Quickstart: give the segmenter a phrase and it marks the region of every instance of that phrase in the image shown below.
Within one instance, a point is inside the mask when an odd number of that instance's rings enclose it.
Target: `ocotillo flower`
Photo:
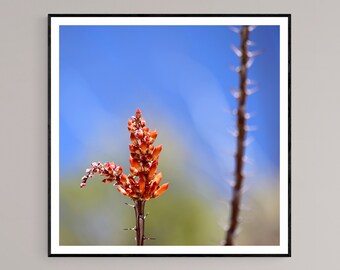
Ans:
[[[130,137],[132,144],[129,145],[130,151],[130,173],[126,182],[117,188],[122,194],[138,200],[147,200],[158,197],[168,189],[168,183],[158,186],[162,178],[162,174],[157,172],[158,158],[162,149],[162,145],[154,147],[155,140],[158,134],[156,130],[151,132],[146,125],[146,122],[141,115],[141,111],[137,109],[136,114],[128,122],[128,129],[130,132]],[[138,177],[139,181],[135,181]]]
[[[168,183],[161,186],[159,184],[162,178],[162,173],[157,173],[158,159],[163,146],[160,145],[155,148],[154,143],[158,134],[156,130],[151,132],[146,125],[146,122],[142,116],[141,111],[137,108],[135,116],[128,120],[128,129],[130,133],[130,137],[132,144],[129,145],[130,153],[130,175],[122,174],[123,168],[117,165],[113,162],[109,162],[102,164],[99,162],[92,162],[92,168],[86,169],[86,175],[82,177],[82,181],[79,187],[85,187],[88,179],[93,177],[94,173],[105,177],[101,182],[108,183],[113,183],[117,188],[120,193],[131,198],[134,202],[134,206],[136,217],[136,226],[132,229],[136,231],[136,239],[137,245],[144,245],[144,240],[149,239],[144,236],[144,227],[145,219],[144,210],[146,201],[152,198],[156,198],[165,192],[168,188]]]
[[[128,120],[128,129],[130,132],[130,137],[132,144],[129,145],[130,153],[130,174],[127,176],[122,173],[122,167],[117,165],[113,162],[102,164],[99,162],[92,162],[92,167],[86,170],[86,174],[82,179],[81,187],[87,186],[86,185],[88,178],[92,178],[95,173],[106,177],[102,182],[107,183],[112,183],[117,186],[118,191],[122,194],[129,197],[133,200],[146,201],[152,198],[158,197],[168,189],[168,183],[164,184],[161,187],[159,184],[162,178],[162,174],[157,172],[158,158],[162,149],[162,145],[154,147],[155,140],[158,134],[156,130],[151,132],[146,125],[146,122],[142,116],[141,111],[137,108],[135,116]]]

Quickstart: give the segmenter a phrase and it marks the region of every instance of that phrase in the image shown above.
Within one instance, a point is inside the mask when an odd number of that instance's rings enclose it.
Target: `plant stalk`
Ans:
[[[144,244],[144,238],[145,240],[144,232],[145,218],[144,213],[145,205],[146,201],[142,200],[136,200],[134,210],[135,208],[136,224],[136,240],[137,246],[143,246]]]
[[[247,85],[247,64],[249,59],[248,52],[249,26],[243,26],[240,31],[241,43],[241,52],[242,54],[240,58],[239,85],[239,93],[237,115],[237,150],[235,156],[235,181],[232,194],[230,222],[229,228],[226,235],[225,245],[233,245],[235,232],[237,230],[240,210],[241,196],[244,178],[243,172],[244,162],[243,158],[244,158],[245,147],[244,144],[246,137],[246,111]]]

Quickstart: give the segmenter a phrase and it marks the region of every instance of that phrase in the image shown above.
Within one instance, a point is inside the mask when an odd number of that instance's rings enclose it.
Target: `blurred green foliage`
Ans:
[[[145,245],[220,245],[224,237],[224,228],[228,223],[229,206],[225,198],[217,190],[209,189],[202,190],[192,183],[179,172],[173,172],[171,176],[178,175],[173,179],[169,179],[170,187],[168,191],[158,198],[147,201],[146,210],[149,214],[146,220],[146,227],[145,236],[157,238],[149,241]],[[68,181],[61,182],[60,191],[60,245],[135,245],[134,236],[134,231],[125,231],[124,228],[132,228],[135,224],[134,210],[123,202],[132,203],[129,198],[123,196],[115,190],[116,188],[109,184],[102,184],[100,176],[90,180],[87,187],[83,189],[79,189],[79,176],[74,176]],[[244,194],[243,207],[241,214],[242,222],[240,228],[241,230],[236,240],[237,245],[279,245],[279,191],[277,185],[261,184]],[[167,176],[167,169],[163,167],[163,174]]]
[[[169,190],[158,198],[152,199],[146,203],[146,210],[149,214],[146,220],[145,236],[157,239],[146,241],[145,245],[220,245],[223,240],[229,217],[229,203],[231,188],[223,178],[220,183],[213,182],[201,169],[205,167],[199,161],[199,154],[183,140],[178,132],[167,130],[157,138],[158,144],[163,144],[163,150],[160,156],[158,171],[163,173],[163,179],[161,183],[169,182]],[[103,177],[97,176],[89,180],[85,188],[79,188],[80,180],[84,174],[86,167],[80,168],[75,167],[73,171],[61,172],[60,191],[60,245],[135,245],[135,232],[123,230],[135,226],[134,209],[124,203],[133,203],[129,198],[122,195],[110,184],[101,183]],[[277,175],[267,180],[258,175],[253,177],[246,177],[245,184],[247,191],[243,194],[240,231],[236,239],[236,245],[279,245],[279,180]],[[108,148],[113,155],[108,156],[97,153],[89,153],[89,161],[114,161],[123,166],[124,172],[128,172],[129,166],[128,159],[129,153],[126,140],[126,146],[123,151]],[[155,126],[161,127],[161,123]]]

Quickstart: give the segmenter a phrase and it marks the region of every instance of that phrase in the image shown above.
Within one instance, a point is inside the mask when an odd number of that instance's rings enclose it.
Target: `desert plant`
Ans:
[[[230,218],[229,223],[229,227],[226,233],[224,244],[227,245],[234,245],[234,235],[238,228],[240,211],[241,199],[244,177],[245,142],[247,134],[247,123],[246,103],[249,92],[247,89],[247,71],[252,61],[251,55],[248,50],[250,26],[242,26],[239,30],[240,38],[241,42],[240,49],[233,47],[234,51],[240,58],[240,65],[237,71],[239,75],[239,88],[235,96],[238,100],[236,115],[236,138],[235,169],[234,174],[235,180],[233,185],[232,194]]]
[[[128,120],[128,129],[130,133],[130,139],[133,144],[129,144],[130,154],[130,174],[124,175],[122,166],[117,165],[113,162],[108,162],[103,164],[99,162],[92,162],[92,168],[86,169],[86,175],[82,177],[82,181],[79,187],[85,187],[88,179],[93,177],[95,173],[105,177],[101,182],[108,183],[113,183],[114,186],[117,186],[117,190],[122,194],[129,197],[135,204],[130,205],[135,209],[136,225],[131,230],[136,230],[136,245],[144,245],[144,240],[150,239],[144,236],[145,218],[144,210],[146,201],[159,196],[165,192],[168,188],[168,183],[159,186],[162,176],[162,172],[157,173],[158,161],[159,156],[162,149],[162,144],[154,148],[154,143],[158,134],[157,130],[151,132],[146,125],[146,121],[142,116],[141,111],[137,108],[135,116]]]

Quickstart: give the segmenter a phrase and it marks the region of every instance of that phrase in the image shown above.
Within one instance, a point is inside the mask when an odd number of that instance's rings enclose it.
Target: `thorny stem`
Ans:
[[[136,238],[137,246],[143,246],[144,244],[144,238],[145,240],[144,231],[145,218],[144,214],[145,202],[147,201],[137,200],[136,199],[134,210],[135,208],[136,222]]]
[[[244,143],[246,136],[246,111],[245,109],[247,93],[246,89],[247,77],[247,64],[249,59],[248,52],[247,44],[249,35],[249,26],[243,26],[240,32],[241,40],[241,62],[239,74],[239,94],[237,114],[237,129],[238,133],[237,142],[237,151],[235,155],[235,185],[234,183],[231,205],[230,223],[229,228],[226,234],[226,238],[225,245],[234,245],[234,234],[237,229],[238,225],[238,221],[240,209],[241,195],[244,177],[243,172],[243,168],[244,164],[243,159],[245,150]]]

